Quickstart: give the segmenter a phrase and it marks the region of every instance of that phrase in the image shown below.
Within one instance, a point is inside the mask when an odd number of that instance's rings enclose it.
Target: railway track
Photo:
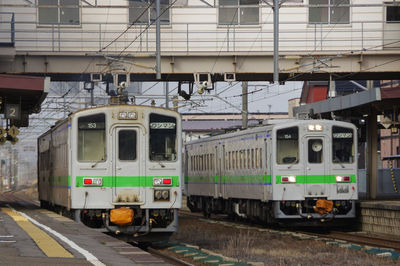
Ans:
[[[354,243],[363,245],[374,246],[384,248],[392,249],[400,253],[400,240],[384,238],[381,236],[363,235],[357,232],[348,232],[332,231],[328,232],[330,233],[325,234],[313,233],[309,233],[311,234],[320,237],[330,238],[334,240],[341,240],[346,241],[350,243]]]
[[[337,240],[344,241],[354,244],[366,245],[374,247],[390,249],[400,253],[400,240],[396,239],[389,239],[388,236],[372,235],[366,235],[361,232],[348,232],[336,231],[330,230],[325,233],[319,233],[310,231],[296,230],[292,230],[282,229],[274,227],[272,230],[282,231],[289,231],[295,234],[299,233],[322,238],[328,238],[333,240]],[[205,219],[201,213],[192,213],[189,211],[184,210],[180,210],[180,215],[183,215],[201,219]],[[250,227],[254,227],[254,229],[265,228],[264,226],[251,224],[249,222],[235,221],[229,221],[229,222]],[[216,221],[226,221],[226,216],[221,216],[217,215],[209,219]]]

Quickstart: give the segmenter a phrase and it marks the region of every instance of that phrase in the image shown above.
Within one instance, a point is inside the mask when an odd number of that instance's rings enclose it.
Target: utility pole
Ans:
[[[169,82],[165,82],[162,84],[164,84],[166,101],[166,108],[169,109]]]
[[[274,83],[279,81],[279,0],[274,0],[273,10],[274,12],[274,70],[273,79]]]
[[[160,45],[160,0],[156,0],[156,79],[159,80],[161,79],[161,68]]]
[[[248,126],[248,83],[247,81],[243,81],[242,84],[242,129],[246,129]]]

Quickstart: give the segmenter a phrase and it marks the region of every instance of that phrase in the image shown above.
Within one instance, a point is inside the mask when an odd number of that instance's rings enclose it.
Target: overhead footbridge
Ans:
[[[0,5],[0,73],[49,76],[54,80],[110,81],[120,77],[126,81],[156,81],[157,60],[156,55],[157,49],[155,6],[138,1],[108,1],[104,0],[70,1],[67,7],[61,0],[48,5],[41,1],[21,0],[4,0]],[[384,3],[377,1],[344,1],[338,5],[312,5],[305,1],[293,1],[282,2],[279,11],[279,80],[328,80],[330,75],[337,80],[388,79],[397,79],[400,68],[400,25],[398,17],[399,1]],[[274,69],[274,27],[271,1],[247,1],[245,5],[239,1],[233,3],[193,0],[162,0],[161,4],[160,51],[161,81],[201,81],[209,78],[213,81],[272,81]]]

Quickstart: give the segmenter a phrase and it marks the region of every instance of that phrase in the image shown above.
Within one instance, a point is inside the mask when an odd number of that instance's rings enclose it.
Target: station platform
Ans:
[[[98,230],[89,228],[82,224],[50,211],[30,206],[26,208],[15,205],[11,205],[0,199],[0,265],[168,265],[165,261],[127,243],[112,237]]]
[[[400,239],[400,200],[376,200],[370,201],[364,200],[359,202],[359,218],[361,229],[365,232],[376,234],[383,234]]]

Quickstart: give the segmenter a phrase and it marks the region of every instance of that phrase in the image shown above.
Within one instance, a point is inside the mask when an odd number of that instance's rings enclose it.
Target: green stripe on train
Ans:
[[[102,178],[103,183],[102,187],[153,187],[153,178],[172,178],[172,187],[179,187],[179,176],[120,176],[116,177],[110,176],[76,176],[76,187],[84,187],[83,182],[83,178]]]
[[[234,184],[237,183],[271,183],[271,175],[244,175],[242,176],[222,176],[222,183]],[[185,182],[188,183],[202,183],[206,184],[213,183],[221,183],[219,179],[219,176],[185,176]]]
[[[296,183],[292,183],[295,184],[312,184],[331,183],[336,183],[336,176],[338,175],[296,175]],[[354,174],[349,174],[351,175],[345,174],[347,175],[340,175],[343,176],[350,176],[350,183],[356,183],[356,175]],[[276,178],[276,184],[282,184],[281,181],[281,177],[284,176],[291,176],[289,175],[277,175]],[[288,184],[290,183],[285,183]]]

